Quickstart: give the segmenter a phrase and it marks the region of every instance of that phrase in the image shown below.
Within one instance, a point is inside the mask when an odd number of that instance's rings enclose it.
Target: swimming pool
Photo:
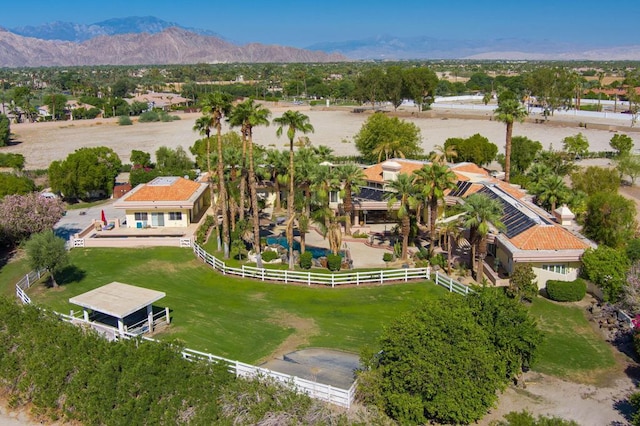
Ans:
[[[330,249],[321,248],[309,245],[305,246],[305,251],[311,252],[314,259],[325,257],[331,253]],[[289,248],[288,242],[286,237],[267,237],[266,241],[268,245],[279,245],[287,249]],[[293,248],[295,250],[300,251],[300,243],[294,239]],[[341,251],[337,254],[344,258],[344,253],[345,252]]]

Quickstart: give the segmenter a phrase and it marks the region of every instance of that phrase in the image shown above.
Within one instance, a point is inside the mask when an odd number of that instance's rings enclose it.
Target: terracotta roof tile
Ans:
[[[383,173],[382,163],[379,163],[364,170],[364,173],[368,181],[383,183],[384,181],[382,177]],[[399,172],[410,175],[417,170],[421,169],[426,163],[421,163],[414,161],[404,161],[400,159],[393,159],[393,161],[401,165]]]
[[[178,177],[171,185],[152,185],[153,181],[148,184],[146,184],[134,193],[132,193],[125,201],[186,201],[200,188],[200,184],[180,177]]]
[[[510,239],[511,243],[521,250],[560,250],[583,249],[589,248],[589,245],[578,238],[565,229],[557,225],[537,225],[529,229]]]
[[[452,171],[457,172],[455,171],[471,173],[487,176],[489,176],[488,172],[484,169],[473,163],[459,163],[451,166]]]

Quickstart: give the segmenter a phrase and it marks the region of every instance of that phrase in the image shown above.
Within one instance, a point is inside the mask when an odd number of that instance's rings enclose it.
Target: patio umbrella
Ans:
[[[106,226],[107,224],[107,222],[104,210],[102,210],[101,213],[101,219],[104,225]]]

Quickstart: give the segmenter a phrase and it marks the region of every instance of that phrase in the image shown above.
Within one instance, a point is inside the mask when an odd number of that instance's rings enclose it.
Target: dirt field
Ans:
[[[165,123],[135,123],[130,126],[119,126],[115,119],[80,120],[71,122],[33,123],[12,124],[11,129],[15,139],[11,146],[0,149],[0,152],[22,153],[25,157],[27,169],[47,168],[51,161],[64,159],[70,153],[81,147],[109,146],[118,154],[123,162],[127,164],[132,149],[154,153],[161,146],[175,147],[182,146],[186,151],[200,137],[192,128],[199,113],[180,114],[181,120]],[[434,118],[422,118],[416,118],[413,111],[408,110],[401,113],[404,119],[415,123],[421,130],[423,150],[428,153],[451,137],[467,137],[479,132],[503,150],[505,131],[504,124],[490,120],[486,113],[474,113],[478,119],[461,119],[443,112],[438,112],[439,116]],[[336,155],[354,155],[358,153],[352,139],[370,114],[366,113],[355,114],[348,110],[327,110],[296,107],[309,116],[316,131],[308,136],[314,145],[325,145],[331,147]],[[583,129],[575,123],[554,119],[548,124],[531,123],[515,124],[514,135],[522,135],[541,142],[545,149],[552,145],[556,149],[561,149],[563,138],[582,132],[588,139],[591,151],[610,150],[609,143],[613,133],[607,130]],[[254,128],[254,141],[259,144],[280,149],[288,149],[286,137],[276,138],[276,126]],[[288,107],[270,106],[272,117],[279,117]],[[640,133],[628,132],[638,147],[640,147]],[[225,123],[223,131],[229,130]]]

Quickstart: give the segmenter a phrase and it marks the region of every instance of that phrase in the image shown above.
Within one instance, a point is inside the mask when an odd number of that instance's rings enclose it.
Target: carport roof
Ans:
[[[167,295],[163,292],[152,290],[118,282],[111,283],[79,295],[69,299],[69,302],[87,309],[107,314],[117,318],[122,318],[150,305]]]

